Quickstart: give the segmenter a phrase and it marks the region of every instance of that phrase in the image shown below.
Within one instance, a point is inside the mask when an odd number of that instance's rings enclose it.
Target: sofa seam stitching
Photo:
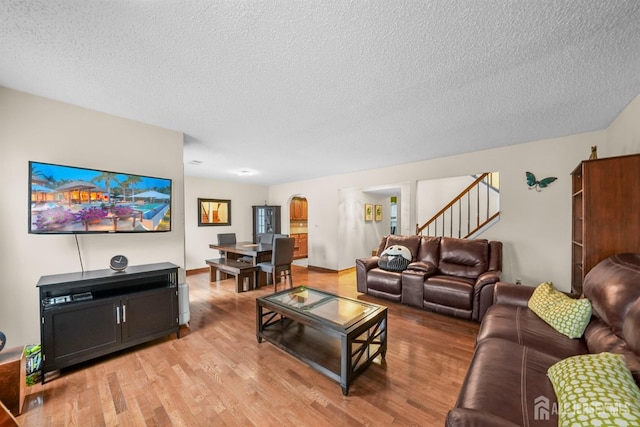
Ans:
[[[529,421],[527,408],[526,401],[526,363],[528,348],[523,346],[523,351],[521,361],[521,368],[522,372],[521,377],[521,401],[523,421],[523,426],[529,426]]]

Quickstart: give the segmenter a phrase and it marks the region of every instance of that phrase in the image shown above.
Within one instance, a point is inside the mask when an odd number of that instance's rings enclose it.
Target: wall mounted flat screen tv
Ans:
[[[171,179],[160,178],[131,174],[29,161],[29,234],[51,234],[76,233],[80,234],[101,233],[130,233],[163,232],[171,230]]]

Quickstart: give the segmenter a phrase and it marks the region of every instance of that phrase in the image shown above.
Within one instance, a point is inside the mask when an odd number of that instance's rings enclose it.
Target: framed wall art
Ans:
[[[372,221],[373,219],[373,211],[374,207],[373,204],[365,204],[364,207],[365,214],[364,217],[365,221]]]
[[[375,221],[382,221],[382,205],[375,205]]]
[[[198,198],[198,226],[226,226],[231,225],[231,200]]]

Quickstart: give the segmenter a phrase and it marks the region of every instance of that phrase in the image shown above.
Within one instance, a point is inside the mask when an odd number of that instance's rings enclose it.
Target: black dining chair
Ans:
[[[278,281],[282,281],[284,272],[284,280],[288,279],[290,287],[293,287],[291,268],[293,257],[295,242],[295,238],[285,237],[281,237],[274,240],[272,252],[271,261],[258,263],[257,265],[261,271],[267,274],[267,284],[269,284],[269,278],[272,278],[274,286],[274,292],[277,292]]]

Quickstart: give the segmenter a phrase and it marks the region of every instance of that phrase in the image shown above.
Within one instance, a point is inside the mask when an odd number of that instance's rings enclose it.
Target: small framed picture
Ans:
[[[374,208],[373,204],[365,204],[364,207],[364,217],[365,221],[372,221],[373,219],[373,212]]]
[[[226,226],[231,225],[231,201],[229,200],[198,198],[198,226]]]
[[[375,221],[382,221],[382,205],[375,205]]]

